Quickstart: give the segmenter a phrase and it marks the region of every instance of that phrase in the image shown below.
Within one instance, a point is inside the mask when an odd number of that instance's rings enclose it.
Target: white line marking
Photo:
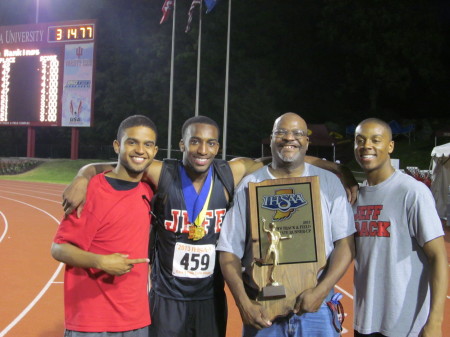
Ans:
[[[21,192],[28,193],[43,194],[55,196],[59,197],[63,197],[62,196],[63,191],[55,191],[49,192],[49,190],[47,189],[42,190],[26,188],[18,188],[10,186],[5,187],[1,188],[3,192],[10,191]],[[6,188],[8,189],[7,191]]]
[[[20,193],[7,191],[3,191],[1,192],[8,193],[23,196],[24,196],[28,197],[42,200],[47,201],[53,202],[54,203],[61,204],[61,202],[44,198],[39,197],[28,194],[26,194]],[[15,199],[11,199],[9,200],[13,200],[17,201]],[[7,199],[9,198],[4,197]]]
[[[0,243],[3,240],[8,230],[8,223],[7,219],[4,214],[0,211],[0,214],[4,221],[5,225],[4,231],[1,237],[0,238]]]
[[[0,337],[3,337],[7,333],[27,314],[42,297],[53,283],[56,277],[57,277],[64,265],[63,263],[60,263],[52,276],[49,280],[44,287],[33,300],[4,330],[0,332]],[[20,203],[33,208],[44,213],[54,220],[59,225],[59,221],[52,215],[42,209],[27,203],[14,199],[8,198],[0,195],[0,199],[1,198],[9,200]]]
[[[53,280],[57,277],[64,265],[63,263],[60,263],[54,274],[44,287],[29,305],[10,323],[4,330],[0,332],[0,337],[3,337],[7,333],[26,315],[34,306],[41,298],[46,292],[50,286],[53,282]]]
[[[353,296],[342,288],[337,285],[335,285],[336,288],[343,293],[353,300],[354,299]]]

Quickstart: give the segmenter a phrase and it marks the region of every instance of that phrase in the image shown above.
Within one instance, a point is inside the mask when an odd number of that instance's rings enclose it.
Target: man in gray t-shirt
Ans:
[[[333,293],[333,287],[346,271],[354,256],[354,227],[350,205],[346,199],[344,190],[338,180],[333,174],[305,163],[304,158],[308,145],[307,129],[306,122],[295,113],[287,113],[276,119],[271,138],[272,163],[244,178],[235,193],[234,206],[226,213],[217,248],[220,253],[220,263],[224,277],[235,299],[243,320],[245,337],[255,336],[260,337],[275,336],[336,337],[339,333],[332,322],[333,316],[325,302],[329,300]],[[248,267],[253,259],[250,248],[244,243],[252,240],[246,240],[247,212],[246,191],[248,183],[271,179],[295,177],[302,176],[319,176],[326,255],[328,259],[328,266],[321,276],[317,286],[299,293],[293,314],[269,322],[265,309],[260,305],[250,299],[245,290],[242,278],[242,267]]]
[[[442,336],[441,329],[443,318],[448,279],[447,272],[447,258],[443,238],[443,232],[431,192],[426,185],[393,168],[390,163],[390,155],[394,147],[390,127],[385,122],[372,118],[361,122],[355,130],[355,158],[363,169],[367,179],[362,186],[356,203],[353,208],[357,232],[356,237],[354,319],[355,336],[377,336],[410,337],[414,336],[433,337]]]

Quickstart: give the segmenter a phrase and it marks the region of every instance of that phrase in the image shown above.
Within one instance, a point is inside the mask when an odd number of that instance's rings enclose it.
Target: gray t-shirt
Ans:
[[[425,243],[444,234],[442,228],[431,192],[426,185],[397,170],[389,179],[375,186],[361,186],[356,204],[353,207],[356,228],[358,232],[356,236],[355,285],[355,296],[354,301],[355,311],[354,328],[359,332],[365,334],[376,332],[389,336],[401,337],[406,336],[417,336],[427,320],[429,309],[429,285],[427,259],[422,248]]]
[[[302,176],[319,176],[322,214],[324,231],[326,257],[330,255],[334,247],[333,243],[348,236],[353,234],[355,231],[351,207],[347,200],[345,191],[339,179],[333,174],[327,171],[305,163],[305,168]],[[247,213],[247,187],[249,182],[260,182],[266,180],[275,178],[269,171],[267,165],[252,174],[245,177],[238,186],[235,192],[233,207],[229,210],[225,216],[216,250],[230,252],[241,258],[243,267],[248,267],[252,261],[251,240],[248,240],[247,248],[245,243],[246,239]]]

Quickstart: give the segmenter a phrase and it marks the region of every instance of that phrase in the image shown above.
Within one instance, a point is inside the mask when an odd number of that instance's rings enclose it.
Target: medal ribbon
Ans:
[[[188,215],[189,221],[197,227],[200,227],[203,223],[211,195],[213,186],[212,171],[212,167],[209,168],[207,177],[203,186],[200,192],[201,193],[197,193],[193,185],[191,180],[185,171],[184,167],[180,166],[180,172],[182,184],[183,193],[186,207]]]

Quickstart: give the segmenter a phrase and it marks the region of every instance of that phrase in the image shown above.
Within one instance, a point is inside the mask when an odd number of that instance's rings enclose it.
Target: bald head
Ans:
[[[301,117],[297,114],[292,112],[287,112],[276,119],[273,126],[273,130],[279,129],[279,125],[280,125],[284,123],[291,124],[296,124],[298,129],[302,128],[307,132],[307,128],[306,121]]]
[[[376,118],[369,118],[362,121],[358,124],[357,129],[367,124],[375,124],[380,126],[384,129],[385,133],[388,138],[389,141],[393,140],[392,139],[392,130],[388,123],[380,119]]]

